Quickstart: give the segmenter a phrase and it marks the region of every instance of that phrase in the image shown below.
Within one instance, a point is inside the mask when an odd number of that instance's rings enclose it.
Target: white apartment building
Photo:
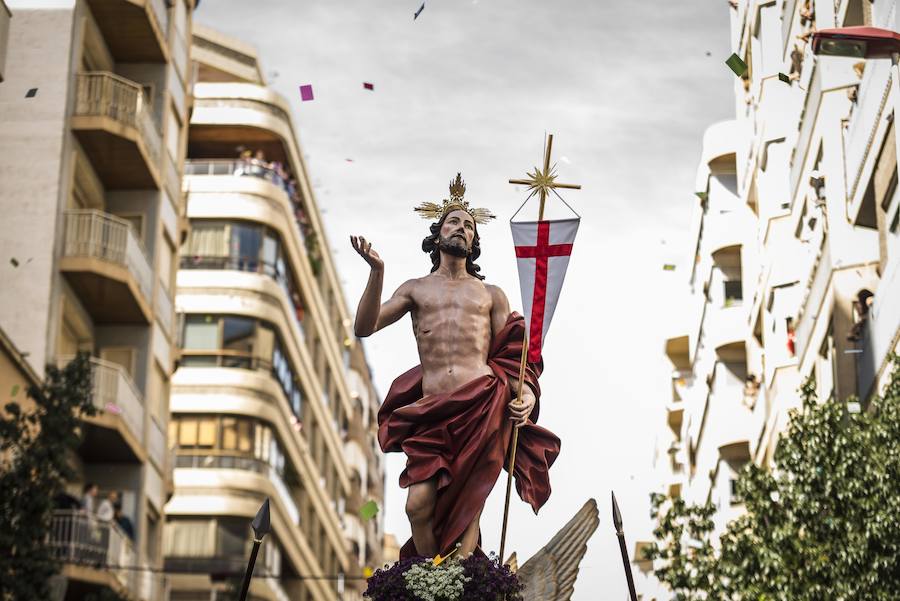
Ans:
[[[735,120],[711,126],[705,134],[696,187],[689,274],[684,287],[685,310],[675,320],[682,325],[665,340],[665,351],[671,363],[671,397],[666,399],[659,455],[660,491],[698,504],[710,500],[717,505],[716,533],[743,510],[732,486],[739,471],[749,460],[768,467],[790,408],[799,406],[799,385],[812,377],[820,400],[858,395],[864,402],[883,387],[889,373],[888,354],[900,348],[900,237],[893,107],[900,101],[900,82],[892,81],[890,61],[814,56],[810,47],[812,30],[857,25],[900,30],[895,0],[740,0],[730,7],[732,48],[749,65],[746,75],[735,78]],[[645,599],[666,597],[651,576],[647,578]]]
[[[250,522],[265,498],[271,499],[273,533],[265,538],[249,593],[251,599],[273,601],[321,601],[362,599],[365,567],[380,567],[384,535],[381,515],[363,524],[357,512],[368,499],[384,506],[384,458],[377,444],[375,418],[379,404],[362,346],[350,330],[350,316],[339,282],[286,99],[266,87],[254,48],[210,29],[195,26],[191,45],[196,79],[184,177],[190,231],[181,249],[176,304],[182,333],[180,358],[173,382],[169,439],[176,456],[175,493],[166,506],[165,566],[171,581],[173,601],[210,601],[229,591],[244,573],[251,542]]]

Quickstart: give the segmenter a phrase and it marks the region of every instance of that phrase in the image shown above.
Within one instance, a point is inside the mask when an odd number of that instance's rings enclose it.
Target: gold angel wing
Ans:
[[[569,601],[574,591],[574,586],[579,570],[579,564],[586,552],[588,540],[596,530],[599,523],[597,503],[591,498],[582,508],[542,549],[519,568],[517,574],[524,587],[523,595],[524,601]]]

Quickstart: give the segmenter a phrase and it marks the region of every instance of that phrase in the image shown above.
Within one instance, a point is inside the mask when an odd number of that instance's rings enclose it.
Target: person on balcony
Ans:
[[[92,515],[95,513],[96,505],[96,501],[99,491],[98,486],[92,482],[88,482],[83,487],[81,503],[81,507],[88,515]]]
[[[122,508],[122,503],[120,499],[113,506],[114,516],[114,520],[116,523],[128,537],[133,542],[135,538],[134,527],[132,522],[128,516],[124,515]]]
[[[118,492],[112,490],[100,503],[97,509],[97,518],[102,521],[107,522],[112,521],[114,517],[114,505],[120,502]]]

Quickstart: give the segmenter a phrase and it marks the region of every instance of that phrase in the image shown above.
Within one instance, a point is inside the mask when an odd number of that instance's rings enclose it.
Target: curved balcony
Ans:
[[[87,0],[88,5],[110,51],[117,61],[126,62],[165,62],[168,56],[166,38],[168,27],[168,13],[164,0]]]
[[[278,171],[255,159],[244,160],[218,159],[189,159],[186,164],[185,175],[190,177],[187,184],[190,194],[190,218],[230,218],[249,219],[267,224],[281,232],[285,239],[293,238],[294,233],[299,237],[298,251],[305,249],[306,258],[313,273],[317,273],[319,252],[317,236],[309,218],[309,211],[295,182],[284,177],[287,173]],[[228,197],[229,202],[223,202],[223,197]],[[297,227],[290,227],[292,221]]]
[[[151,114],[150,107],[141,85],[109,72],[88,72],[78,74],[77,78],[75,107],[71,120],[71,127],[105,186],[110,189],[160,189],[161,134]]]
[[[197,469],[235,470],[255,473],[264,477],[272,487],[284,506],[291,523],[296,525],[300,525],[300,513],[294,498],[284,481],[282,475],[269,463],[249,456],[236,454],[209,454],[193,453],[182,451],[176,455],[176,469],[183,469],[188,468]],[[191,479],[199,484],[199,480],[192,477]],[[248,490],[259,490],[255,487]]]
[[[268,158],[296,164],[293,143],[295,138],[289,112],[289,105],[283,97],[266,87],[248,83],[197,83],[194,87],[195,104],[191,120],[190,157],[217,157],[228,156],[236,146],[252,144],[254,148],[263,150]]]
[[[127,221],[96,210],[70,210],[65,212],[65,236],[60,269],[80,298],[84,306],[97,323],[151,323],[151,313],[149,301],[152,297],[152,271],[146,252]]]

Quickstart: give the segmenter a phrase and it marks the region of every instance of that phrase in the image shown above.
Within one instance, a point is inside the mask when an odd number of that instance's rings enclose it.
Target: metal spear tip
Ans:
[[[270,532],[270,502],[267,497],[255,517],[251,523],[251,526],[254,532],[256,540],[262,540],[263,537]]]
[[[623,524],[622,521],[622,517],[615,496],[614,491],[611,491],[612,497],[612,504],[613,520],[614,524],[617,534],[622,534],[623,532],[622,528]]]

